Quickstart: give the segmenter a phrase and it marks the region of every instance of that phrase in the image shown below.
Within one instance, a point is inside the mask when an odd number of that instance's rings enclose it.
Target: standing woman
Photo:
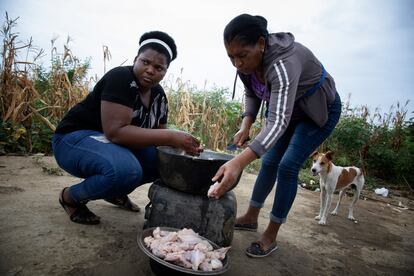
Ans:
[[[177,55],[175,41],[165,32],[153,31],[141,35],[139,49],[132,66],[117,67],[107,72],[83,101],[73,107],[65,116],[58,126],[52,141],[53,151],[59,166],[76,177],[85,178],[80,183],[63,189],[58,200],[73,222],[85,224],[99,224],[100,218],[90,211],[86,205],[88,201],[102,199],[131,211],[139,211],[139,207],[130,201],[127,195],[140,185],[153,181],[158,177],[155,145],[169,145],[180,148],[193,155],[199,154],[202,149],[198,140],[186,132],[166,129],[168,112],[167,98],[159,83],[165,75],[170,63]]]
[[[240,172],[251,162],[257,158],[262,158],[262,165],[254,187],[248,209],[244,215],[237,217],[235,227],[237,229],[256,231],[259,212],[276,182],[276,193],[268,226],[257,241],[252,243],[246,250],[246,254],[252,257],[264,257],[277,249],[276,240],[280,226],[285,222],[296,195],[299,170],[311,153],[331,134],[339,119],[341,111],[341,102],[333,79],[309,49],[294,40],[294,36],[289,33],[268,33],[266,18],[243,14],[236,17],[227,24],[224,31],[224,42],[227,53],[245,87],[245,109],[240,130],[235,134],[234,141],[241,148],[249,136],[249,131],[264,100],[266,108],[266,123],[254,140],[237,156],[223,165],[214,176],[213,181],[221,180],[212,196],[220,197],[232,186]]]

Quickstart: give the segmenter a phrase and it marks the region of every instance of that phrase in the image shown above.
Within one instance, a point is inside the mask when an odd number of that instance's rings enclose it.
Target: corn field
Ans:
[[[191,87],[182,82],[180,78],[175,81],[176,89],[164,82],[164,86],[169,100],[169,121],[170,127],[174,127],[195,134],[207,148],[218,150],[223,150],[230,142],[229,137],[236,132],[241,121],[241,107],[240,103],[226,101],[226,91],[221,90],[213,91],[191,91]]]
[[[13,148],[22,148],[22,143],[29,153],[33,151],[33,135],[44,131],[44,125],[48,128],[50,133],[55,130],[57,122],[61,119],[68,109],[81,100],[87,95],[89,83],[85,78],[89,64],[82,64],[72,53],[68,46],[69,38],[64,46],[63,53],[59,53],[54,44],[55,40],[52,40],[51,61],[51,69],[46,73],[44,69],[37,65],[37,61],[44,55],[44,51],[35,47],[31,38],[25,43],[19,40],[18,34],[13,31],[18,19],[10,19],[6,12],[6,21],[2,27],[1,34],[3,41],[2,57],[0,79],[1,83],[0,90],[0,107],[2,127],[2,145],[6,147],[9,141]]]

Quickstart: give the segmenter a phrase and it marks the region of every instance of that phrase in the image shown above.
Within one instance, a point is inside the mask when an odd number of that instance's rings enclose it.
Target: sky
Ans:
[[[264,16],[268,21],[268,31],[273,32],[291,32],[297,41],[311,49],[335,80],[338,92],[344,102],[350,97],[351,107],[367,106],[373,111],[378,108],[381,113],[385,113],[398,103],[403,106],[408,99],[408,118],[414,116],[414,0],[292,0],[288,1],[274,0],[217,0],[203,1],[199,0],[151,1],[123,0],[114,1],[102,0],[39,0],[35,1],[11,0],[0,0],[1,24],[5,22],[5,11],[11,19],[19,17],[15,31],[19,32],[19,39],[26,41],[32,36],[35,45],[50,53],[52,39],[57,38],[56,45],[59,52],[63,51],[63,45],[69,35],[72,39],[69,45],[73,53],[80,59],[91,59],[90,74],[100,77],[104,74],[103,55],[103,45],[108,47],[112,58],[106,65],[107,70],[122,64],[131,65],[137,52],[139,37],[147,31],[160,30],[169,33],[176,41],[179,56],[171,63],[166,78],[172,82],[179,78],[200,90],[216,88],[226,88],[232,90],[235,71],[226,54],[222,36],[225,25],[233,18],[242,13]],[[240,79],[236,91],[236,97],[240,98],[244,92]],[[47,54],[43,59],[45,67],[50,64]]]

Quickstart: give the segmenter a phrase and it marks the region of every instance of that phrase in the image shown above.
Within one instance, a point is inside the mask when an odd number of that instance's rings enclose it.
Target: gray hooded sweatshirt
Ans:
[[[335,99],[336,91],[334,80],[327,72],[321,88],[311,95],[302,97],[305,93],[320,81],[322,73],[322,65],[309,49],[299,43],[294,41],[294,36],[290,33],[277,33],[273,34],[269,34],[263,58],[263,63],[265,75],[265,85],[270,92],[270,96],[267,121],[261,131],[248,146],[260,157],[268,151],[278,140],[283,134],[289,124],[294,105],[299,105],[300,109],[317,125],[321,127],[327,122],[328,116],[328,104],[332,103]],[[262,99],[258,98],[254,92],[251,86],[250,76],[238,72],[240,78],[244,84],[245,88],[245,111],[242,116],[250,116],[255,120],[261,105]]]

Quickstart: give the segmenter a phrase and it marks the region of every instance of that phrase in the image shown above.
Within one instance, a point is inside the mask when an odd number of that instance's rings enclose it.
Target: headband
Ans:
[[[171,61],[173,59],[173,55],[171,49],[164,41],[157,39],[148,39],[146,40],[145,40],[141,43],[139,48],[140,48],[147,44],[152,43],[156,43],[161,45],[166,49],[170,56]]]

